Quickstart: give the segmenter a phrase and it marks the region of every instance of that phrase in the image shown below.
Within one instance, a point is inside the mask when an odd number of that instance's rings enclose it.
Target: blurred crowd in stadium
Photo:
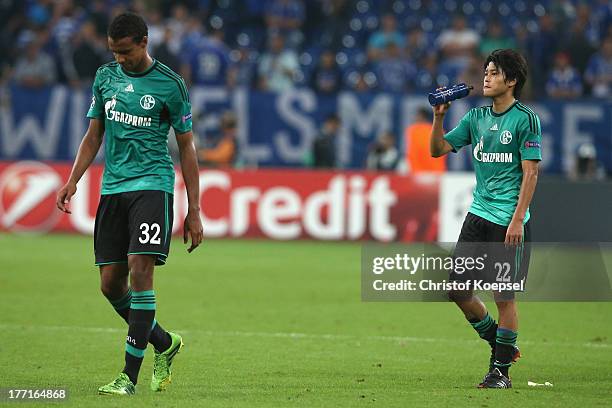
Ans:
[[[309,86],[322,93],[333,93],[339,90],[398,92],[426,92],[435,86],[464,81],[477,85],[482,81],[482,56],[497,48],[511,47],[521,50],[530,62],[531,77],[525,97],[573,98],[587,96],[606,98],[612,96],[612,6],[609,1],[545,0],[535,1],[383,0],[94,0],[6,0],[0,2],[0,63],[3,81],[13,81],[24,86],[35,87],[57,82],[74,85],[90,83],[98,66],[112,58],[107,49],[105,32],[110,18],[123,10],[131,9],[144,15],[149,25],[149,47],[152,54],[183,75],[191,85],[247,86],[264,90],[281,91],[294,86]]]
[[[484,57],[496,48],[520,49],[529,62],[530,78],[521,96],[526,99],[612,98],[612,2],[605,0],[527,0],[505,1],[476,0],[55,0],[2,0],[0,4],[0,83],[33,88],[59,83],[89,88],[98,67],[113,58],[107,49],[106,29],[113,16],[127,10],[143,14],[149,26],[148,42],[150,54],[183,75],[189,85],[243,87],[279,93],[293,87],[309,87],[321,94],[334,94],[342,90],[357,92],[426,93],[436,87],[462,82],[477,86],[471,97],[480,95]],[[428,158],[429,114],[426,110],[418,113],[416,122],[406,129],[404,137],[411,139],[411,152],[397,152],[399,137],[389,133],[380,134],[364,158],[364,166],[373,169],[395,169],[399,163],[407,163],[411,170],[445,171],[445,162]],[[239,154],[236,139],[236,117],[229,112],[221,121],[219,136],[210,147],[202,146],[199,157],[203,163],[219,166],[237,164]],[[322,125],[306,163],[314,167],[334,167],[335,135],[341,120],[332,114]],[[593,161],[593,145],[584,148],[587,159]]]

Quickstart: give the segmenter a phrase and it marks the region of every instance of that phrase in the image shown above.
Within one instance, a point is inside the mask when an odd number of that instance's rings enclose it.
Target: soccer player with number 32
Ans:
[[[184,223],[184,243],[191,237],[190,253],[202,242],[203,234],[199,204],[199,174],[192,132],[191,106],[184,80],[169,68],[149,55],[147,50],[148,29],[143,18],[131,12],[115,16],[108,29],[108,44],[116,60],[99,67],[94,80],[92,101],[87,116],[90,120],[88,129],[81,143],[68,182],[58,191],[56,205],[62,211],[70,214],[69,203],[77,188],[77,183],[94,159],[105,137],[105,166],[100,200],[96,215],[94,235],[95,264],[99,267],[102,293],[129,326],[125,347],[125,366],[114,381],[99,388],[98,393],[105,395],[134,395],[140,368],[148,342],[154,346],[154,365],[150,388],[156,392],[165,389],[171,381],[171,363],[184,344],[180,335],[165,331],[155,319],[156,299],[153,284],[154,266],[165,264],[169,253],[173,217],[174,169],[168,150],[167,139],[170,126],[174,129],[180,152],[180,163],[188,198],[188,211]]]

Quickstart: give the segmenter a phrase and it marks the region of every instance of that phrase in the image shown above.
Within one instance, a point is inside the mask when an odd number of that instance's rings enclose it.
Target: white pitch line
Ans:
[[[341,341],[373,341],[396,342],[460,343],[467,344],[476,344],[482,341],[479,339],[468,340],[464,339],[436,338],[401,336],[363,336],[336,334],[315,334],[291,332],[259,332],[237,331],[218,331],[196,330],[187,329],[183,330],[177,329],[176,332],[183,334],[197,334],[212,337],[253,337],[299,339],[307,339]],[[71,331],[121,333],[125,333],[126,329],[97,327],[75,326],[33,325],[5,324],[0,324],[0,328],[12,330],[36,330]],[[575,342],[547,342],[528,340],[521,340],[519,344],[539,346],[568,347],[612,348],[612,344],[605,343],[585,342],[581,343]]]

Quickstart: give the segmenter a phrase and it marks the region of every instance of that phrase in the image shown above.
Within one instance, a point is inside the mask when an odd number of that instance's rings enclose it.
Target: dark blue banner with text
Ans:
[[[337,158],[340,167],[355,169],[364,167],[368,147],[380,132],[391,129],[396,135],[398,146],[404,150],[404,128],[413,121],[415,111],[422,106],[428,106],[425,95],[360,94],[344,92],[334,96],[317,95],[308,89],[298,89],[282,94],[265,93],[239,89],[231,91],[223,88],[192,88],[190,92],[194,122],[194,133],[200,141],[216,133],[221,113],[229,108],[238,115],[241,161],[247,165],[283,167],[302,167],[325,117],[335,112],[342,119],[342,127],[337,139]],[[0,92],[0,160],[36,160],[69,161],[73,160],[87,126],[86,114],[92,94],[89,90],[57,86],[41,90],[30,90],[12,87]],[[583,100],[574,102],[548,101],[526,102],[540,116],[543,136],[543,158],[542,169],[547,173],[568,173],[574,165],[574,159],[579,145],[589,142],[596,147],[598,161],[612,173],[612,101]],[[488,100],[473,98],[455,101],[446,119],[446,128],[451,129],[471,107],[489,104]],[[448,164],[450,170],[468,170],[472,167],[470,149],[464,149],[458,154],[449,155]]]

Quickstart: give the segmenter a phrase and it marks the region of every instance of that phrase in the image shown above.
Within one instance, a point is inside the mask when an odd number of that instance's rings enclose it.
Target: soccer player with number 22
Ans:
[[[488,248],[503,248],[499,253],[503,261],[489,266],[508,266],[498,276],[502,281],[525,282],[529,265],[530,219],[529,206],[536,187],[539,161],[541,161],[541,131],[539,118],[532,110],[517,100],[527,77],[527,63],[519,53],[509,49],[493,51],[484,64],[483,95],[492,98],[492,105],[471,109],[453,130],[444,135],[442,121],[451,103],[443,103],[433,107],[434,117],[430,143],[431,156],[439,157],[471,144],[476,182],[473,201],[462,227],[455,254],[466,248],[473,248],[470,244],[483,243]],[[514,293],[493,292],[499,314],[498,323],[490,316],[484,303],[471,291],[449,292],[450,298],[456,303],[479,336],[491,345],[491,355],[488,372],[480,384],[479,388],[511,388],[509,369],[511,365],[520,355],[516,342],[518,330],[518,320]],[[456,273],[452,278],[461,279]]]
[[[100,395],[134,395],[140,368],[148,342],[154,346],[154,368],[150,386],[153,391],[163,391],[171,381],[171,366],[174,358],[184,345],[179,334],[165,331],[155,319],[156,301],[153,285],[154,266],[165,264],[169,252],[173,218],[174,168],[168,150],[167,139],[170,126],[174,129],[180,152],[180,163],[188,198],[188,211],[184,223],[184,243],[191,237],[190,253],[202,242],[203,234],[199,205],[199,174],[192,132],[191,106],[184,80],[162,63],[151,58],[147,51],[148,29],[141,16],[126,12],[115,17],[108,28],[108,44],[116,60],[99,67],[94,80],[92,101],[87,116],[90,120],[88,129],[81,143],[68,182],[58,191],[56,206],[63,211],[70,214],[69,203],[77,188],[77,183],[95,158],[105,136],[105,166],[100,200],[96,216],[94,234],[95,265],[99,266],[102,292],[129,327],[125,347],[125,366],[114,381],[97,389]]]

